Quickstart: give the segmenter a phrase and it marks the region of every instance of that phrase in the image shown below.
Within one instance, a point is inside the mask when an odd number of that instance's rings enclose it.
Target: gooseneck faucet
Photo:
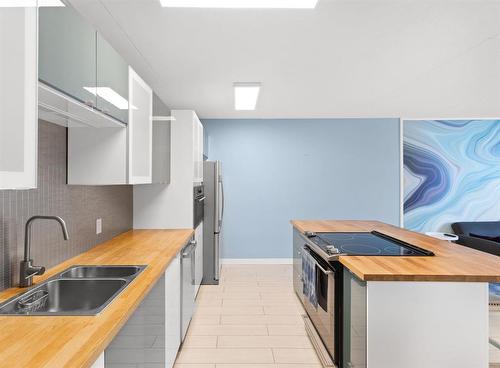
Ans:
[[[40,219],[51,220],[57,221],[61,226],[64,239],[68,241],[69,237],[65,221],[61,217],[55,216],[46,216],[36,215],[28,219],[25,226],[24,258],[20,264],[20,287],[30,287],[33,283],[33,275],[41,275],[45,273],[45,267],[41,266],[34,266],[31,257],[31,231],[32,223],[36,220]]]

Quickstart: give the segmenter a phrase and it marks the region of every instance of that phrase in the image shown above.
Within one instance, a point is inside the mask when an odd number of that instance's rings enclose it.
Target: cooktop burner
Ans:
[[[326,253],[331,256],[341,254],[347,255],[380,256],[430,256],[435,255],[431,252],[426,250],[376,231],[370,232],[336,232],[314,233],[306,233],[306,236]]]

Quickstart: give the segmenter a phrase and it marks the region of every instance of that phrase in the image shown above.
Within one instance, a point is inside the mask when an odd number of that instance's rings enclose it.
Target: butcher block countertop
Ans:
[[[365,281],[428,281],[473,282],[500,282],[500,257],[482,252],[446,241],[442,241],[428,236],[376,221],[357,221],[323,220],[316,221],[308,220],[293,220],[292,225],[301,232],[309,231],[316,232],[369,232],[375,230],[417,246],[434,252],[436,256],[414,256],[410,257],[390,256],[340,256],[340,262],[358,277]]]
[[[0,316],[0,367],[44,367],[48,368],[77,367],[90,367],[112,340],[164,272],[171,261],[182,248],[191,238],[193,230],[131,230],[95,247],[90,250],[52,268],[44,276],[35,277],[36,284],[74,265],[148,265],[100,314],[94,316]],[[27,289],[12,288],[0,293],[1,302]]]

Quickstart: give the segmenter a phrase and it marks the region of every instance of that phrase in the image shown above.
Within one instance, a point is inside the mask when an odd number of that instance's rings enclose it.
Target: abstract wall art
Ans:
[[[432,231],[450,232],[450,224],[459,221],[500,220],[500,120],[404,120],[403,126],[403,223],[405,228],[419,232]]]

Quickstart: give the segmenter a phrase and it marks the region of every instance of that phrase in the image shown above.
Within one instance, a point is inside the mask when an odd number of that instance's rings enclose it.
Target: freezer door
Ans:
[[[220,233],[215,233],[214,236],[214,279],[218,281],[220,278],[220,260],[221,242],[221,238]]]

